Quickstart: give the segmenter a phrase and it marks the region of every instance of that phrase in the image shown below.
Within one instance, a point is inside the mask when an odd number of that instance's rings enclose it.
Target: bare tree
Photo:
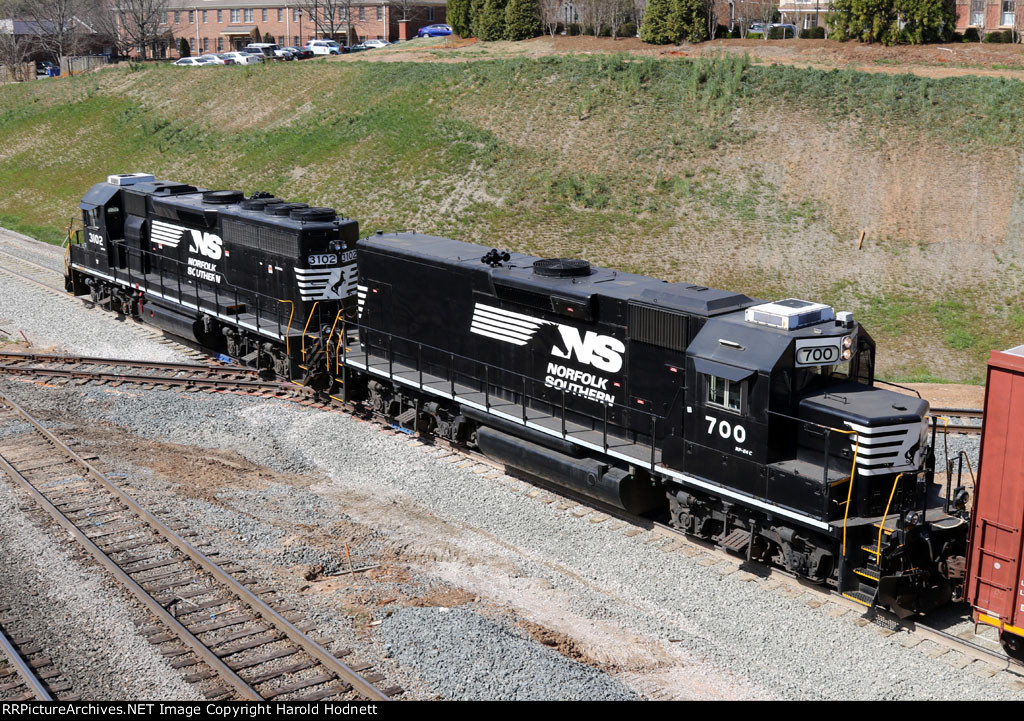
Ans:
[[[547,32],[553,39],[556,35],[560,21],[560,16],[562,5],[562,0],[540,0],[539,5],[540,7],[541,19]]]
[[[26,24],[39,47],[59,59],[73,52],[81,31],[76,17],[82,13],[83,7],[82,0],[26,0],[14,6],[14,11]]]
[[[706,18],[708,35],[709,40],[714,40],[719,23],[719,15],[718,17],[719,3],[715,0],[701,0],[703,10]]]
[[[354,5],[353,0],[298,0],[297,6],[306,10],[309,18],[314,24],[313,38],[321,38],[337,40],[339,36],[345,35],[345,45],[354,45],[357,38],[352,16],[353,10],[359,5]]]
[[[142,59],[146,59],[148,47],[166,35],[167,31],[160,29],[166,18],[168,0],[98,0],[111,3],[112,20],[116,25],[117,36],[122,37],[126,48],[136,49]]]
[[[5,72],[0,74],[0,79],[6,80],[23,81],[30,79],[27,65],[31,43],[27,37],[15,34],[14,20],[9,18],[0,18],[0,66]],[[9,15],[2,10],[4,6],[0,5],[0,14]]]

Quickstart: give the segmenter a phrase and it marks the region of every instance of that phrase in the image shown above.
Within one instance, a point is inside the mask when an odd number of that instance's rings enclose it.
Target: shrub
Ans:
[[[729,33],[728,29],[725,25],[717,24],[715,32],[715,38],[724,38],[728,37]]]
[[[191,53],[189,44],[186,38],[183,37],[179,39],[178,46],[179,57],[184,58],[190,57]]]
[[[759,32],[748,32],[746,37],[749,39],[763,39],[763,34]]]
[[[626,23],[620,26],[618,34],[621,37],[636,37],[638,28],[635,23]]]
[[[832,37],[838,40],[856,39],[865,42],[879,42],[889,45],[905,42],[915,44],[944,41],[951,37],[955,29],[956,19],[956,8],[954,0],[835,0],[828,21]]]
[[[532,38],[542,34],[542,28],[539,17],[540,12],[538,0],[508,0],[508,4],[505,9],[504,28],[504,39],[516,41]]]
[[[263,34],[263,43],[275,43],[276,41],[274,37],[271,33],[267,32]]]
[[[576,23],[571,23],[567,26],[566,31],[567,35],[572,36],[577,36],[581,34],[581,28],[580,24]]]
[[[970,27],[966,29],[963,34],[963,42],[980,42],[979,34],[977,28]]]
[[[769,39],[778,40],[785,39],[793,37],[792,32],[789,28],[779,27],[773,27],[769,29]]]

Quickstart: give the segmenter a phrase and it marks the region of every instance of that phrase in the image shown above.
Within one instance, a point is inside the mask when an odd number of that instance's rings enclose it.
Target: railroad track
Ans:
[[[72,303],[79,304],[79,299],[68,294],[64,288],[64,277],[62,271],[28,260],[0,247],[0,273],[31,284]],[[139,334],[166,346],[191,359],[207,361],[210,357],[203,350],[180,339],[172,339],[159,330],[141,323],[133,323],[130,327]]]
[[[940,431],[945,430],[950,433],[957,433],[965,435],[980,435],[982,429],[983,409],[932,407],[930,410],[931,424]]]
[[[236,366],[142,361],[56,354],[17,352],[0,352],[0,375],[18,376],[49,382],[105,383],[114,386],[122,384],[140,385],[150,389],[169,390],[173,388],[196,390],[235,391],[284,398],[297,397],[311,402],[317,399],[313,390],[294,383],[264,378],[256,370]]]
[[[384,679],[376,675],[362,675],[372,664],[346,664],[307,634],[313,628],[297,617],[292,607],[269,588],[252,588],[244,570],[213,561],[214,552],[204,553],[187,540],[179,524],[166,523],[144,508],[13,401],[0,392],[0,424],[23,424],[26,430],[0,440],[0,469],[44,510],[153,616],[140,629],[174,667],[187,670],[186,681],[201,684],[208,699],[313,701],[354,697],[384,701],[401,690],[376,688]]]
[[[63,701],[77,700],[77,696],[66,695],[72,688],[54,666],[51,659],[46,656],[42,646],[18,631],[19,620],[12,616],[11,608],[0,608],[0,700],[17,702],[26,701],[53,701],[58,693]]]

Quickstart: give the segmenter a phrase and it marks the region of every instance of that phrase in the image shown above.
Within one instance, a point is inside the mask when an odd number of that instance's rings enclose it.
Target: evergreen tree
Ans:
[[[701,0],[675,0],[677,11],[682,27],[682,38],[691,43],[702,42],[708,38],[707,22],[704,4]]]
[[[884,44],[941,42],[949,39],[955,30],[956,16],[955,0],[833,0],[833,11],[829,17],[830,36],[840,40],[854,39],[864,42],[880,42]]]
[[[479,38],[481,37],[482,24],[484,15],[484,8],[486,0],[470,0],[470,23],[472,36]]]
[[[506,0],[485,0],[477,34],[478,39],[486,41],[494,41],[503,39],[505,32],[505,16]]]
[[[539,18],[540,12],[538,0],[508,0],[508,4],[505,10],[505,29],[504,36],[506,40],[516,41],[528,39],[541,35],[543,31]]]
[[[646,43],[657,44],[671,44],[678,43],[684,34],[684,26],[676,0],[649,0],[640,30],[641,40]]]
[[[191,53],[190,46],[187,39],[185,37],[181,37],[178,44],[179,57],[184,58],[190,57]]]
[[[471,5],[471,0],[448,0],[446,19],[455,33],[464,38],[473,36]]]
[[[271,33],[267,32],[263,34],[263,43],[274,43],[276,42],[274,37]]]

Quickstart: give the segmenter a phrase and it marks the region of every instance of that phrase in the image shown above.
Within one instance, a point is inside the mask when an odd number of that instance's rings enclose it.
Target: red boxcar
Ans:
[[[966,599],[973,605],[975,621],[998,627],[1003,646],[1012,657],[1024,658],[1024,531],[1024,374],[1024,345],[1004,352],[992,351],[988,366],[981,451],[972,517],[965,583]]]

